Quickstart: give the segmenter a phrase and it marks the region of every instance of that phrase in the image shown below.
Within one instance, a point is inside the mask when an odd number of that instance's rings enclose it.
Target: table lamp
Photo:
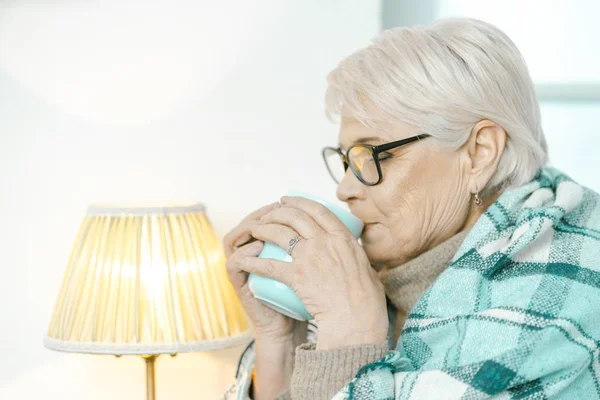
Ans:
[[[66,270],[44,343],[50,349],[67,352],[116,355],[137,355],[145,358],[147,399],[155,399],[154,362],[162,354],[221,349],[246,343],[252,339],[242,307],[227,277],[224,253],[201,204],[130,205],[90,205],[80,226]]]

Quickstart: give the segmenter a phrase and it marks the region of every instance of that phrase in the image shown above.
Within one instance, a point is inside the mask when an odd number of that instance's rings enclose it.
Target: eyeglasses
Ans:
[[[322,155],[328,170],[335,182],[339,184],[344,177],[349,166],[357,178],[364,184],[368,186],[373,186],[379,184],[382,179],[381,161],[385,160],[393,156],[389,153],[385,153],[386,151],[432,136],[428,134],[421,134],[405,139],[375,146],[367,144],[355,144],[348,149],[345,155],[340,148],[326,147],[322,150]]]

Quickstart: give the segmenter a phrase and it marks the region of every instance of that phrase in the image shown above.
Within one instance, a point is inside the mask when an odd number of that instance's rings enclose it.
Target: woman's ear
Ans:
[[[467,151],[471,162],[470,171],[471,180],[470,189],[472,193],[476,193],[486,186],[496,171],[505,149],[507,136],[504,128],[492,121],[487,119],[478,122],[473,128],[467,144]]]

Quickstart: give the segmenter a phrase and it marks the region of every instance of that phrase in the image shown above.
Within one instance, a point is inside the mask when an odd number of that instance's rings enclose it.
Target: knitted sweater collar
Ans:
[[[405,315],[409,313],[419,299],[427,289],[444,270],[449,264],[467,235],[468,231],[464,231],[459,233],[442,243],[411,260],[399,266],[393,267],[383,267],[378,273],[379,277],[385,288],[386,295],[400,312]]]

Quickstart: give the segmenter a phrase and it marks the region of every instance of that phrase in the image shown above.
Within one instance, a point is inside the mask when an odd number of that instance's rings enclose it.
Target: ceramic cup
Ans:
[[[268,306],[281,313],[292,318],[303,321],[312,319],[312,317],[308,312],[294,291],[287,285],[275,280],[250,273],[248,285],[250,290],[254,296]],[[286,194],[292,196],[303,197],[318,202],[326,207],[341,220],[357,240],[360,236],[364,226],[361,220],[345,209],[314,196],[303,192],[295,191],[291,191]],[[288,262],[292,262],[292,257],[287,254],[287,249],[283,249],[267,241],[258,257],[261,258],[268,258]]]

